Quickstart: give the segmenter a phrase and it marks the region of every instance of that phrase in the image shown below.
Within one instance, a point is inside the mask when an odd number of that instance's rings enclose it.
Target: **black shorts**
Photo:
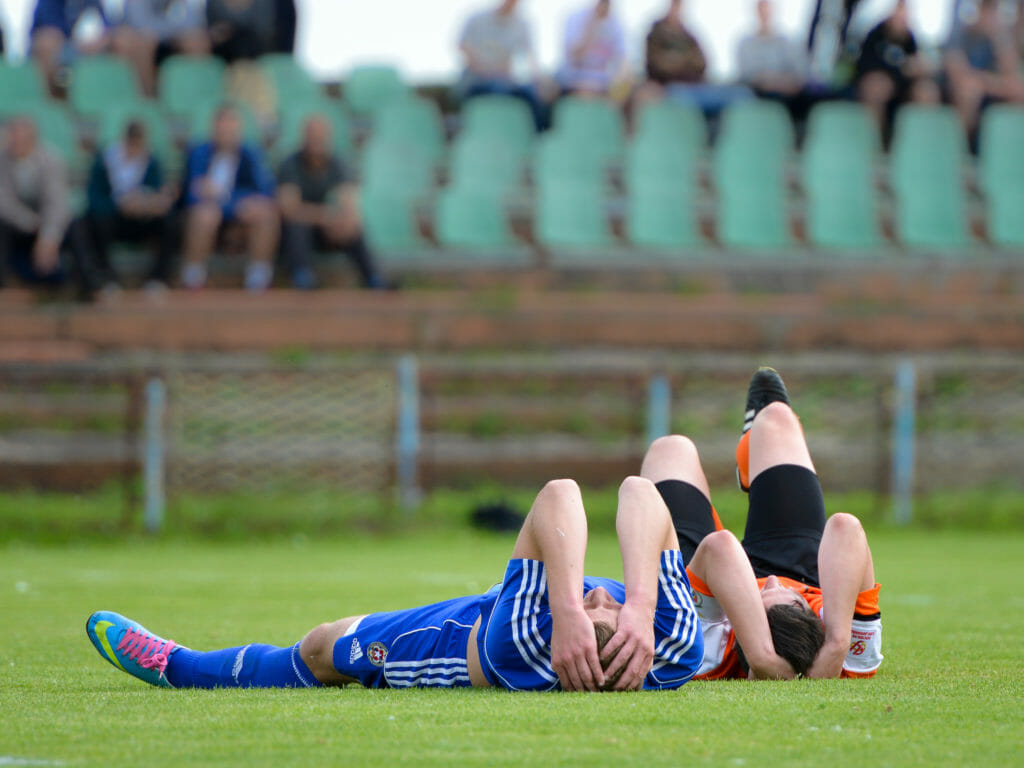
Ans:
[[[756,477],[750,488],[748,513],[742,545],[758,578],[774,575],[788,577],[815,587],[819,586],[817,557],[826,518],[823,496],[819,480],[811,470],[795,465],[781,465],[764,471]],[[684,558],[689,563],[701,539],[716,529],[710,502],[696,487],[680,480],[668,480],[657,483],[657,487],[670,511]]]

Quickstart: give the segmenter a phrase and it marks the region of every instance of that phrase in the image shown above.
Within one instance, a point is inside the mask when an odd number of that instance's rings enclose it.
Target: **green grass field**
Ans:
[[[831,681],[691,683],[674,692],[615,694],[514,694],[493,690],[372,691],[363,689],[174,691],[153,689],[117,671],[98,656],[83,632],[87,614],[100,607],[119,611],[186,645],[202,649],[253,642],[292,644],[314,624],[349,614],[402,607],[484,589],[500,578],[512,538],[466,531],[409,535],[397,538],[362,536],[316,541],[302,538],[263,543],[126,543],[52,547],[8,543],[0,553],[0,765],[524,765],[960,765],[1020,765],[1024,717],[1024,595],[1024,534],[1018,531],[983,532],[869,530],[882,592],[885,661],[879,675],[871,681]],[[618,576],[617,549],[610,533],[592,529],[588,571]]]

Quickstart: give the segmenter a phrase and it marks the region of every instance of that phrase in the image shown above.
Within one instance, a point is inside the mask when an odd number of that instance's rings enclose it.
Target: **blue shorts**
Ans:
[[[363,686],[372,688],[439,687],[465,687],[470,685],[466,654],[468,640],[473,625],[479,617],[481,604],[488,600],[494,601],[494,595],[474,595],[450,600],[407,610],[370,614],[357,619],[336,643],[333,650],[333,664],[338,673],[357,679]]]

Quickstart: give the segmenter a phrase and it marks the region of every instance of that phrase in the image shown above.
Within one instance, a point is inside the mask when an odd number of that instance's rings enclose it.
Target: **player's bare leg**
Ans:
[[[321,624],[309,632],[302,640],[299,647],[300,656],[320,683],[327,685],[343,685],[357,681],[357,679],[340,674],[336,669],[333,662],[333,653],[335,645],[346,633],[355,621],[362,616],[345,617],[334,622]]]

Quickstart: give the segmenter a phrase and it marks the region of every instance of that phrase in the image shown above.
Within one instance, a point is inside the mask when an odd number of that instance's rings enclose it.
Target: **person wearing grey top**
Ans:
[[[8,122],[0,157],[0,253],[3,265],[13,271],[26,284],[57,286],[67,282],[68,266],[83,279],[83,294],[92,288],[84,283],[89,275],[85,265],[86,254],[79,226],[71,226],[68,182],[64,166],[60,159],[39,144],[35,125],[28,117],[16,116]],[[71,258],[69,266],[62,262],[62,251],[68,251]]]
[[[207,54],[210,50],[210,42],[201,5],[197,0],[125,0],[121,22],[114,34],[114,48],[132,63],[136,70],[144,93],[151,96],[155,93],[157,64],[168,55],[176,53],[195,55]]]
[[[737,52],[739,81],[752,89],[758,97],[779,101],[787,107],[795,120],[804,120],[810,107],[810,98],[806,88],[809,66],[807,52],[802,46],[776,31],[773,18],[773,3],[769,0],[759,0],[756,5],[758,24],[757,30],[740,41]]]

